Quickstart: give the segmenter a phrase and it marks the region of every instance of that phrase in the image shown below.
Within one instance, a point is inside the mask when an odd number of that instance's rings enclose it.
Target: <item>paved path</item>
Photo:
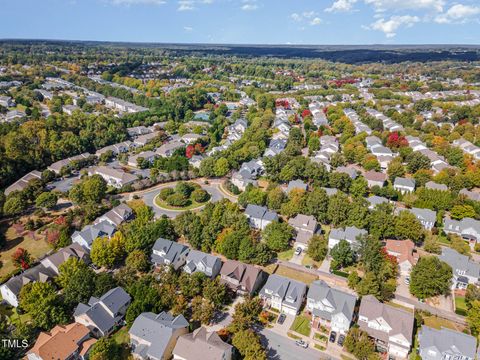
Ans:
[[[174,188],[178,181],[159,184],[147,189],[120,195],[124,200],[131,200],[135,196],[137,196],[143,200],[145,204],[153,208],[156,217],[160,217],[164,215],[171,218],[174,218],[185,210],[170,210],[161,208],[157,205],[156,205],[154,200],[162,188]],[[221,185],[225,179],[210,179],[198,178],[200,179],[189,180],[189,182],[193,182],[198,184],[211,195],[211,202],[215,202],[220,200],[226,198],[233,202],[237,201],[236,197],[229,194],[222,189]],[[196,211],[201,210],[203,206],[193,210]],[[206,180],[208,180],[209,184],[205,184]]]
[[[288,337],[276,333],[268,329],[265,328],[260,331],[261,341],[263,345],[267,348],[267,355],[268,359],[277,360],[307,360],[330,359],[339,360],[317,350],[310,348],[305,349],[296,345],[294,340]]]

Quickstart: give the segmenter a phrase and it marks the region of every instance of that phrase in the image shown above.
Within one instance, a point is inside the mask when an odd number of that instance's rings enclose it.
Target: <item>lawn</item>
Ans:
[[[455,298],[455,311],[458,315],[465,316],[467,315],[467,309],[464,296],[460,296],[456,295]]]
[[[291,259],[292,258],[294,253],[294,249],[292,248],[285,251],[281,252],[278,253],[277,256],[279,260],[287,261]]]
[[[312,283],[314,281],[318,279],[318,276],[290,268],[281,265],[280,264],[275,272],[275,274],[283,276],[299,281],[306,283],[308,285]]]
[[[0,227],[0,231],[5,231],[6,245],[5,250],[0,252],[0,260],[3,265],[0,269],[0,278],[9,274],[16,269],[11,259],[12,255],[18,247],[23,248],[28,251],[33,259],[41,257],[51,250],[51,248],[42,235],[35,234],[35,240],[28,231],[18,233],[13,226],[9,223],[7,228],[4,226]]]
[[[191,203],[192,204],[182,207],[177,207],[168,205],[165,201],[161,200],[159,196],[157,195],[154,200],[156,205],[162,208],[169,210],[179,210],[183,211],[196,209],[201,207],[207,204],[209,202],[207,201],[203,203],[199,203],[190,199]]]
[[[25,323],[30,322],[31,318],[29,314],[21,314],[23,315],[18,314],[17,309],[17,308],[12,307],[5,305],[0,305],[0,315],[7,316],[12,323],[15,324],[21,323]]]
[[[118,344],[121,346],[122,350],[119,359],[124,360],[126,360],[130,358],[130,353],[129,346],[130,338],[129,336],[127,327],[122,327],[122,328],[112,335],[112,339]]]
[[[440,330],[443,327],[458,331],[463,331],[463,327],[452,322],[448,320],[434,316],[432,315],[433,316],[424,317],[424,325]]]
[[[303,315],[298,315],[295,319],[290,329],[291,330],[305,336],[309,337],[310,335],[311,330],[310,319]]]
[[[315,268],[319,268],[321,266],[322,262],[318,262],[314,260],[307,254],[305,254],[302,260],[302,265],[311,267]]]

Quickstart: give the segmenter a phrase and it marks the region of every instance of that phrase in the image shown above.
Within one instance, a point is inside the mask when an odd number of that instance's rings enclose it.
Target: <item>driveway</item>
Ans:
[[[281,335],[269,329],[263,328],[260,333],[261,342],[267,350],[267,358],[274,360],[306,360],[331,359],[339,360],[337,358],[333,357],[314,349],[310,348],[305,349],[296,345],[294,340],[286,336]]]
[[[67,178],[57,180],[52,182],[48,184],[48,188],[51,188],[52,190],[56,190],[64,193],[69,191],[76,182],[79,181],[80,177],[81,176],[77,175],[75,176],[71,176]]]
[[[294,264],[301,265],[302,265],[302,262],[305,255],[305,251],[303,249],[302,252],[298,255],[297,255],[294,253],[292,257],[289,261],[290,262]],[[295,250],[297,247],[295,243],[294,248]]]
[[[231,323],[233,319],[233,315],[235,307],[238,303],[242,303],[244,300],[244,296],[238,296],[230,306],[224,311],[219,312],[215,315],[211,325],[207,326],[209,331],[218,331],[226,327]]]
[[[272,327],[268,329],[279,334],[286,337],[289,330],[293,323],[295,319],[295,316],[291,315],[285,314],[286,318],[282,325],[277,322],[270,324],[273,326]]]

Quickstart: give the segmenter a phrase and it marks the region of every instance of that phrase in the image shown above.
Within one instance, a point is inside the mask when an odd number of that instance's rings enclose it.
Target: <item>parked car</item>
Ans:
[[[307,348],[309,344],[306,342],[302,340],[297,340],[296,343],[296,345],[301,347],[303,348]]]
[[[295,251],[295,255],[300,255],[302,252],[302,248],[301,247],[297,247]]]
[[[337,335],[335,331],[332,331],[330,334],[329,341],[333,343],[335,342],[336,338]]]
[[[338,342],[337,342],[339,346],[343,346],[345,339],[345,337],[342,333],[340,336],[339,334]]]
[[[410,278],[409,277],[405,277],[404,282],[407,286],[408,285],[410,284]]]
[[[283,324],[286,318],[286,316],[283,312],[282,314],[280,314],[278,319],[277,322],[278,323],[281,325],[282,324]]]

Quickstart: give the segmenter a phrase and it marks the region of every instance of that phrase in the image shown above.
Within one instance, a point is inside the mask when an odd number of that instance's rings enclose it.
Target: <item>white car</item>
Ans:
[[[300,255],[302,253],[302,249],[301,247],[297,247],[294,254],[296,255]]]
[[[410,277],[405,277],[404,282],[407,286],[408,285],[410,284]]]

